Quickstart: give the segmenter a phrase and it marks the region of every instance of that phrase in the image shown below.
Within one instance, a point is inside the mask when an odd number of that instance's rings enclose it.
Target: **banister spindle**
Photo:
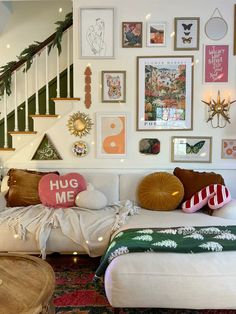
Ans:
[[[25,79],[25,132],[28,132],[29,130],[28,112],[28,74],[26,68],[27,70],[27,63],[25,63],[25,70],[24,68],[25,72],[24,71]]]
[[[46,46],[45,51],[46,57],[45,55],[46,59],[46,115],[49,115],[49,87],[48,72],[48,46]]]
[[[36,54],[35,57],[35,114],[38,115],[39,113],[39,101],[38,86],[38,54]]]
[[[67,98],[70,98],[70,27],[67,31]]]
[[[6,89],[4,89],[4,148],[8,148],[8,132],[7,117],[7,96]]]
[[[15,70],[14,73],[14,123],[15,121],[14,126],[14,130],[15,132],[19,131],[18,126],[18,117],[17,100],[17,70]]]
[[[57,70],[56,68],[57,72],[57,98],[60,98],[60,60],[59,51],[57,47],[56,51],[57,49],[57,59],[56,57],[57,61]]]

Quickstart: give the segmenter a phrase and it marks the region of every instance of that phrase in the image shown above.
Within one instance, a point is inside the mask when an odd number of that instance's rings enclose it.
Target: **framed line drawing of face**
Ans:
[[[80,48],[80,58],[114,58],[114,8],[80,8],[80,38],[79,42]]]
[[[102,71],[102,102],[105,103],[122,103],[126,101],[126,71]]]
[[[175,27],[174,46],[174,50],[199,50],[199,30],[200,18],[198,17],[191,17],[187,18],[185,17],[181,18],[175,18],[174,23]]]
[[[147,47],[155,47],[166,46],[166,24],[162,22],[148,22],[147,25]]]

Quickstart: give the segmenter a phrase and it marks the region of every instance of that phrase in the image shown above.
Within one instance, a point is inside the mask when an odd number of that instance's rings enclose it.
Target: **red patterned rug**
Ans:
[[[47,261],[51,264],[55,272],[56,278],[56,286],[54,296],[54,306],[55,304],[57,314],[105,314],[114,313],[114,309],[109,304],[106,298],[104,290],[102,286],[97,286],[95,287],[92,281],[93,279],[94,273],[99,263],[100,258],[91,258],[87,256],[67,256],[53,255],[47,257]],[[137,313],[154,314],[227,314],[235,314],[236,310],[185,310],[181,309],[177,310],[173,309],[130,309],[120,309],[120,314],[133,314]]]

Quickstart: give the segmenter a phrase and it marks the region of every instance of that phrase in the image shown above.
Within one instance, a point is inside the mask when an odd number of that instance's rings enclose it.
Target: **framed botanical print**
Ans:
[[[80,47],[80,58],[114,58],[114,8],[80,8],[80,39],[79,43]]]
[[[193,78],[193,56],[177,56],[173,57],[167,56],[137,57],[137,92],[138,90],[137,130],[192,130],[192,118]]]
[[[102,71],[102,102],[117,103],[125,102],[126,100],[126,71]]]
[[[209,163],[211,162],[212,152],[212,138],[210,137],[187,137],[184,136],[180,137],[172,137],[171,154],[171,161],[174,162],[202,162]]]
[[[166,24],[162,22],[148,22],[147,25],[147,47],[156,47],[165,46],[166,44]]]
[[[204,76],[205,82],[215,83],[220,82],[228,82],[228,64],[229,46],[227,45],[206,45],[205,48],[205,67]]]
[[[200,18],[198,17],[191,17],[187,18],[183,17],[184,18],[179,17],[181,18],[175,18],[175,27],[174,46],[174,50],[199,50],[199,28]]]
[[[111,113],[107,112],[107,113],[102,112],[101,114],[100,112],[96,114],[97,126],[97,158],[122,158],[126,157],[127,153],[127,113],[119,113],[121,112]]]
[[[141,48],[142,46],[142,39],[143,35],[142,26],[142,22],[123,22],[122,25],[122,47],[125,48]]]
[[[222,151],[221,158],[224,159],[236,159],[236,139],[222,139]]]

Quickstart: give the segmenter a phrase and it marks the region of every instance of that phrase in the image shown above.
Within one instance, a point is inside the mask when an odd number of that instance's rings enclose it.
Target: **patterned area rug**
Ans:
[[[94,273],[99,264],[100,258],[91,258],[87,256],[67,256],[53,255],[47,257],[47,261],[51,264],[55,272],[56,278],[56,287],[54,295],[54,302],[57,314],[107,314],[114,313],[114,309],[109,304],[106,298],[103,286],[101,285],[95,287],[92,281],[93,279]],[[133,314],[137,313],[154,314],[227,314],[236,314],[236,310],[187,310],[181,309],[177,310],[173,309],[130,309],[120,309],[120,314]]]

